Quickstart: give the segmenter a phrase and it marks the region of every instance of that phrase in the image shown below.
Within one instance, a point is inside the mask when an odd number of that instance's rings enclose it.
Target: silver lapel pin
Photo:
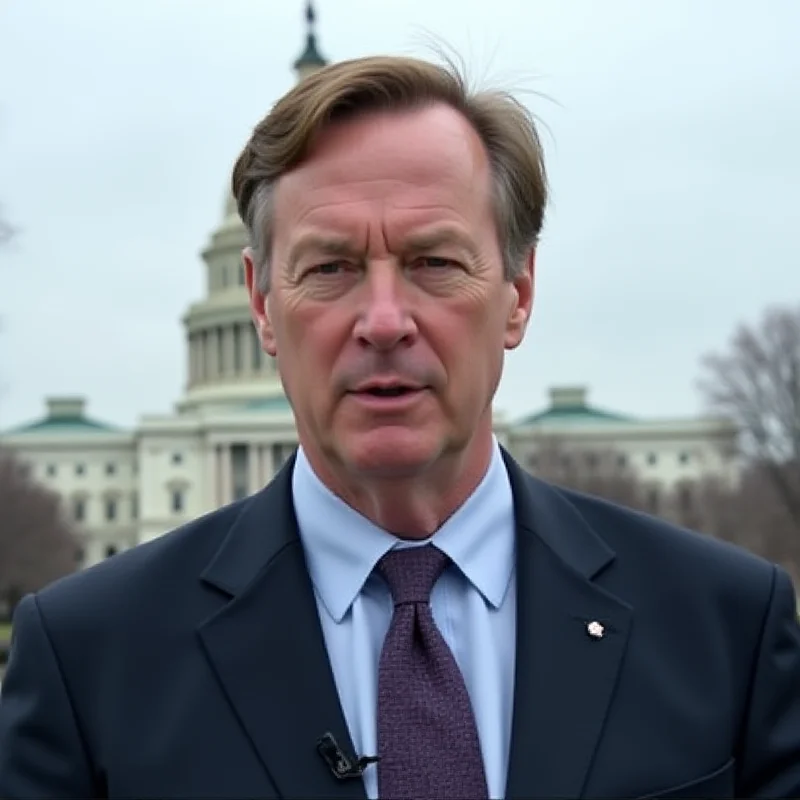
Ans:
[[[594,639],[602,639],[605,633],[605,628],[599,621],[593,621],[587,624],[586,629],[589,636]]]

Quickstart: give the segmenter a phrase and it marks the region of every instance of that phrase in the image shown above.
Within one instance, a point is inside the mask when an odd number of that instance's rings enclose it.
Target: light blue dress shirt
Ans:
[[[431,598],[432,613],[463,674],[475,714],[490,798],[503,798],[506,786],[512,719],[516,628],[515,531],[512,491],[497,441],[488,472],[473,494],[431,538],[421,543],[405,543],[373,524],[328,490],[315,474],[301,448],[298,452],[292,480],[293,498],[301,536],[315,592],[325,641],[345,718],[358,756],[377,754],[377,684],[380,651],[392,617],[393,605],[387,585],[372,571],[381,557],[393,547],[415,546],[432,542],[454,562],[436,583]],[[378,799],[377,768],[371,764],[364,773],[365,790],[370,800]]]

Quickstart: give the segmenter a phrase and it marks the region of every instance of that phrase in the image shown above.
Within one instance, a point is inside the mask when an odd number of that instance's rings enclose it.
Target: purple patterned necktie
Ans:
[[[489,797],[476,725],[465,683],[452,653],[434,622],[429,602],[433,586],[449,562],[448,557],[434,546],[392,550],[378,562],[377,570],[388,583],[396,607],[380,656],[378,695],[378,773],[379,795],[382,800],[479,800]]]

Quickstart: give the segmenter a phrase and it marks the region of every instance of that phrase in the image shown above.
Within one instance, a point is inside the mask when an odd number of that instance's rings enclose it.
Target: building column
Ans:
[[[217,370],[217,378],[223,378],[227,373],[228,342],[227,337],[227,330],[224,326],[217,328],[217,336],[218,340],[217,347],[217,357],[218,361]]]
[[[260,445],[251,443],[248,447],[248,490],[249,494],[253,494],[263,487],[263,482],[261,481],[260,468]]]
[[[206,364],[208,372],[207,375],[208,379],[213,380],[218,377],[219,372],[218,357],[218,338],[219,332],[217,328],[207,330],[206,353],[207,359]]]
[[[200,331],[195,334],[195,357],[196,379],[196,384],[202,384],[204,380],[204,336],[202,331]]]
[[[204,330],[198,334],[198,382],[202,384],[206,382],[208,374],[207,336]]]
[[[258,484],[261,488],[266,484],[267,478],[265,473],[263,457],[264,445],[259,443],[260,444],[255,445],[256,453],[256,465],[257,472],[256,472]]]
[[[232,470],[231,447],[227,445],[217,445],[215,448],[216,472],[216,490],[215,497],[216,509],[230,502],[233,496],[233,479]]]
[[[271,448],[269,444],[263,444],[260,449],[261,474],[262,484],[265,484],[272,479],[273,473],[271,459]]]
[[[224,330],[224,340],[225,344],[224,353],[225,368],[223,374],[227,377],[233,377],[236,375],[235,366],[235,326],[229,325]]]
[[[241,351],[241,346],[240,327],[238,323],[235,323],[230,326],[230,333],[232,342],[231,347],[230,374],[234,377],[240,377],[242,372]],[[237,347],[236,348],[238,338],[240,362],[237,367],[236,353]]]
[[[218,507],[218,483],[217,460],[217,449],[215,445],[209,445],[205,455],[204,496],[204,501],[203,505],[206,510],[212,510]]]
[[[203,383],[207,383],[211,377],[211,334],[207,331],[203,331],[200,348],[203,355]]]
[[[214,471],[214,491],[213,495],[214,509],[219,508],[222,504],[222,496],[223,492],[222,485],[223,478],[222,474],[223,470],[223,466],[222,459],[223,449],[221,445],[214,445],[213,450],[213,454],[215,466]]]
[[[188,368],[186,375],[187,383],[189,387],[194,386],[195,376],[195,350],[194,346],[195,342],[195,336],[189,333],[186,338],[186,359]]]
[[[199,377],[199,335],[195,333],[188,336],[188,353],[189,369],[188,382],[190,387],[194,386],[198,383]]]
[[[252,324],[248,326],[246,339],[247,343],[247,371],[252,375],[258,375],[261,370],[261,350],[257,332]]]
[[[237,333],[239,340],[239,351],[240,359],[239,376],[246,376],[251,374],[251,349],[250,347],[251,341],[249,336],[248,325],[239,323],[237,327]]]
[[[205,336],[204,332],[197,333],[196,342],[196,358],[197,382],[201,384],[206,380],[206,367]]]
[[[221,447],[222,465],[222,499],[221,506],[231,502],[233,498],[233,479],[231,446],[228,444]]]
[[[195,384],[201,384],[204,380],[204,365],[205,356],[204,349],[204,338],[202,333],[197,333],[195,336]]]

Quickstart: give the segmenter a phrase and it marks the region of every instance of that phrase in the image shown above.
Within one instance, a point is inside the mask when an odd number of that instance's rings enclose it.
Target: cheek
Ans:
[[[497,371],[502,368],[504,349],[505,323],[505,310],[501,305],[503,298],[494,298],[490,304],[485,298],[478,304],[460,304],[444,311],[440,309],[437,316],[431,319],[429,342],[445,364],[447,371],[458,387],[454,387],[454,391],[464,391],[463,384],[470,383],[476,388],[485,381],[494,381]]]
[[[482,351],[496,339],[502,329],[502,325],[499,321],[502,314],[499,305],[504,300],[494,296],[489,297],[487,292],[476,292],[474,296],[465,296],[457,302],[452,301],[446,304],[439,304],[431,315],[432,323],[439,326],[444,330],[453,347],[458,348],[465,357],[477,347]]]
[[[460,306],[440,307],[431,314],[422,337],[444,364],[451,377],[475,372],[480,369],[479,365],[487,348],[491,335],[484,308],[484,314],[472,313],[472,308]]]
[[[341,323],[341,316],[330,312],[301,307],[289,313],[285,313],[281,325],[275,328],[278,351],[284,361],[292,361],[291,370],[297,376],[303,375],[306,384],[313,382],[320,383],[324,381],[324,376],[332,371],[344,342],[347,338],[347,327]]]

